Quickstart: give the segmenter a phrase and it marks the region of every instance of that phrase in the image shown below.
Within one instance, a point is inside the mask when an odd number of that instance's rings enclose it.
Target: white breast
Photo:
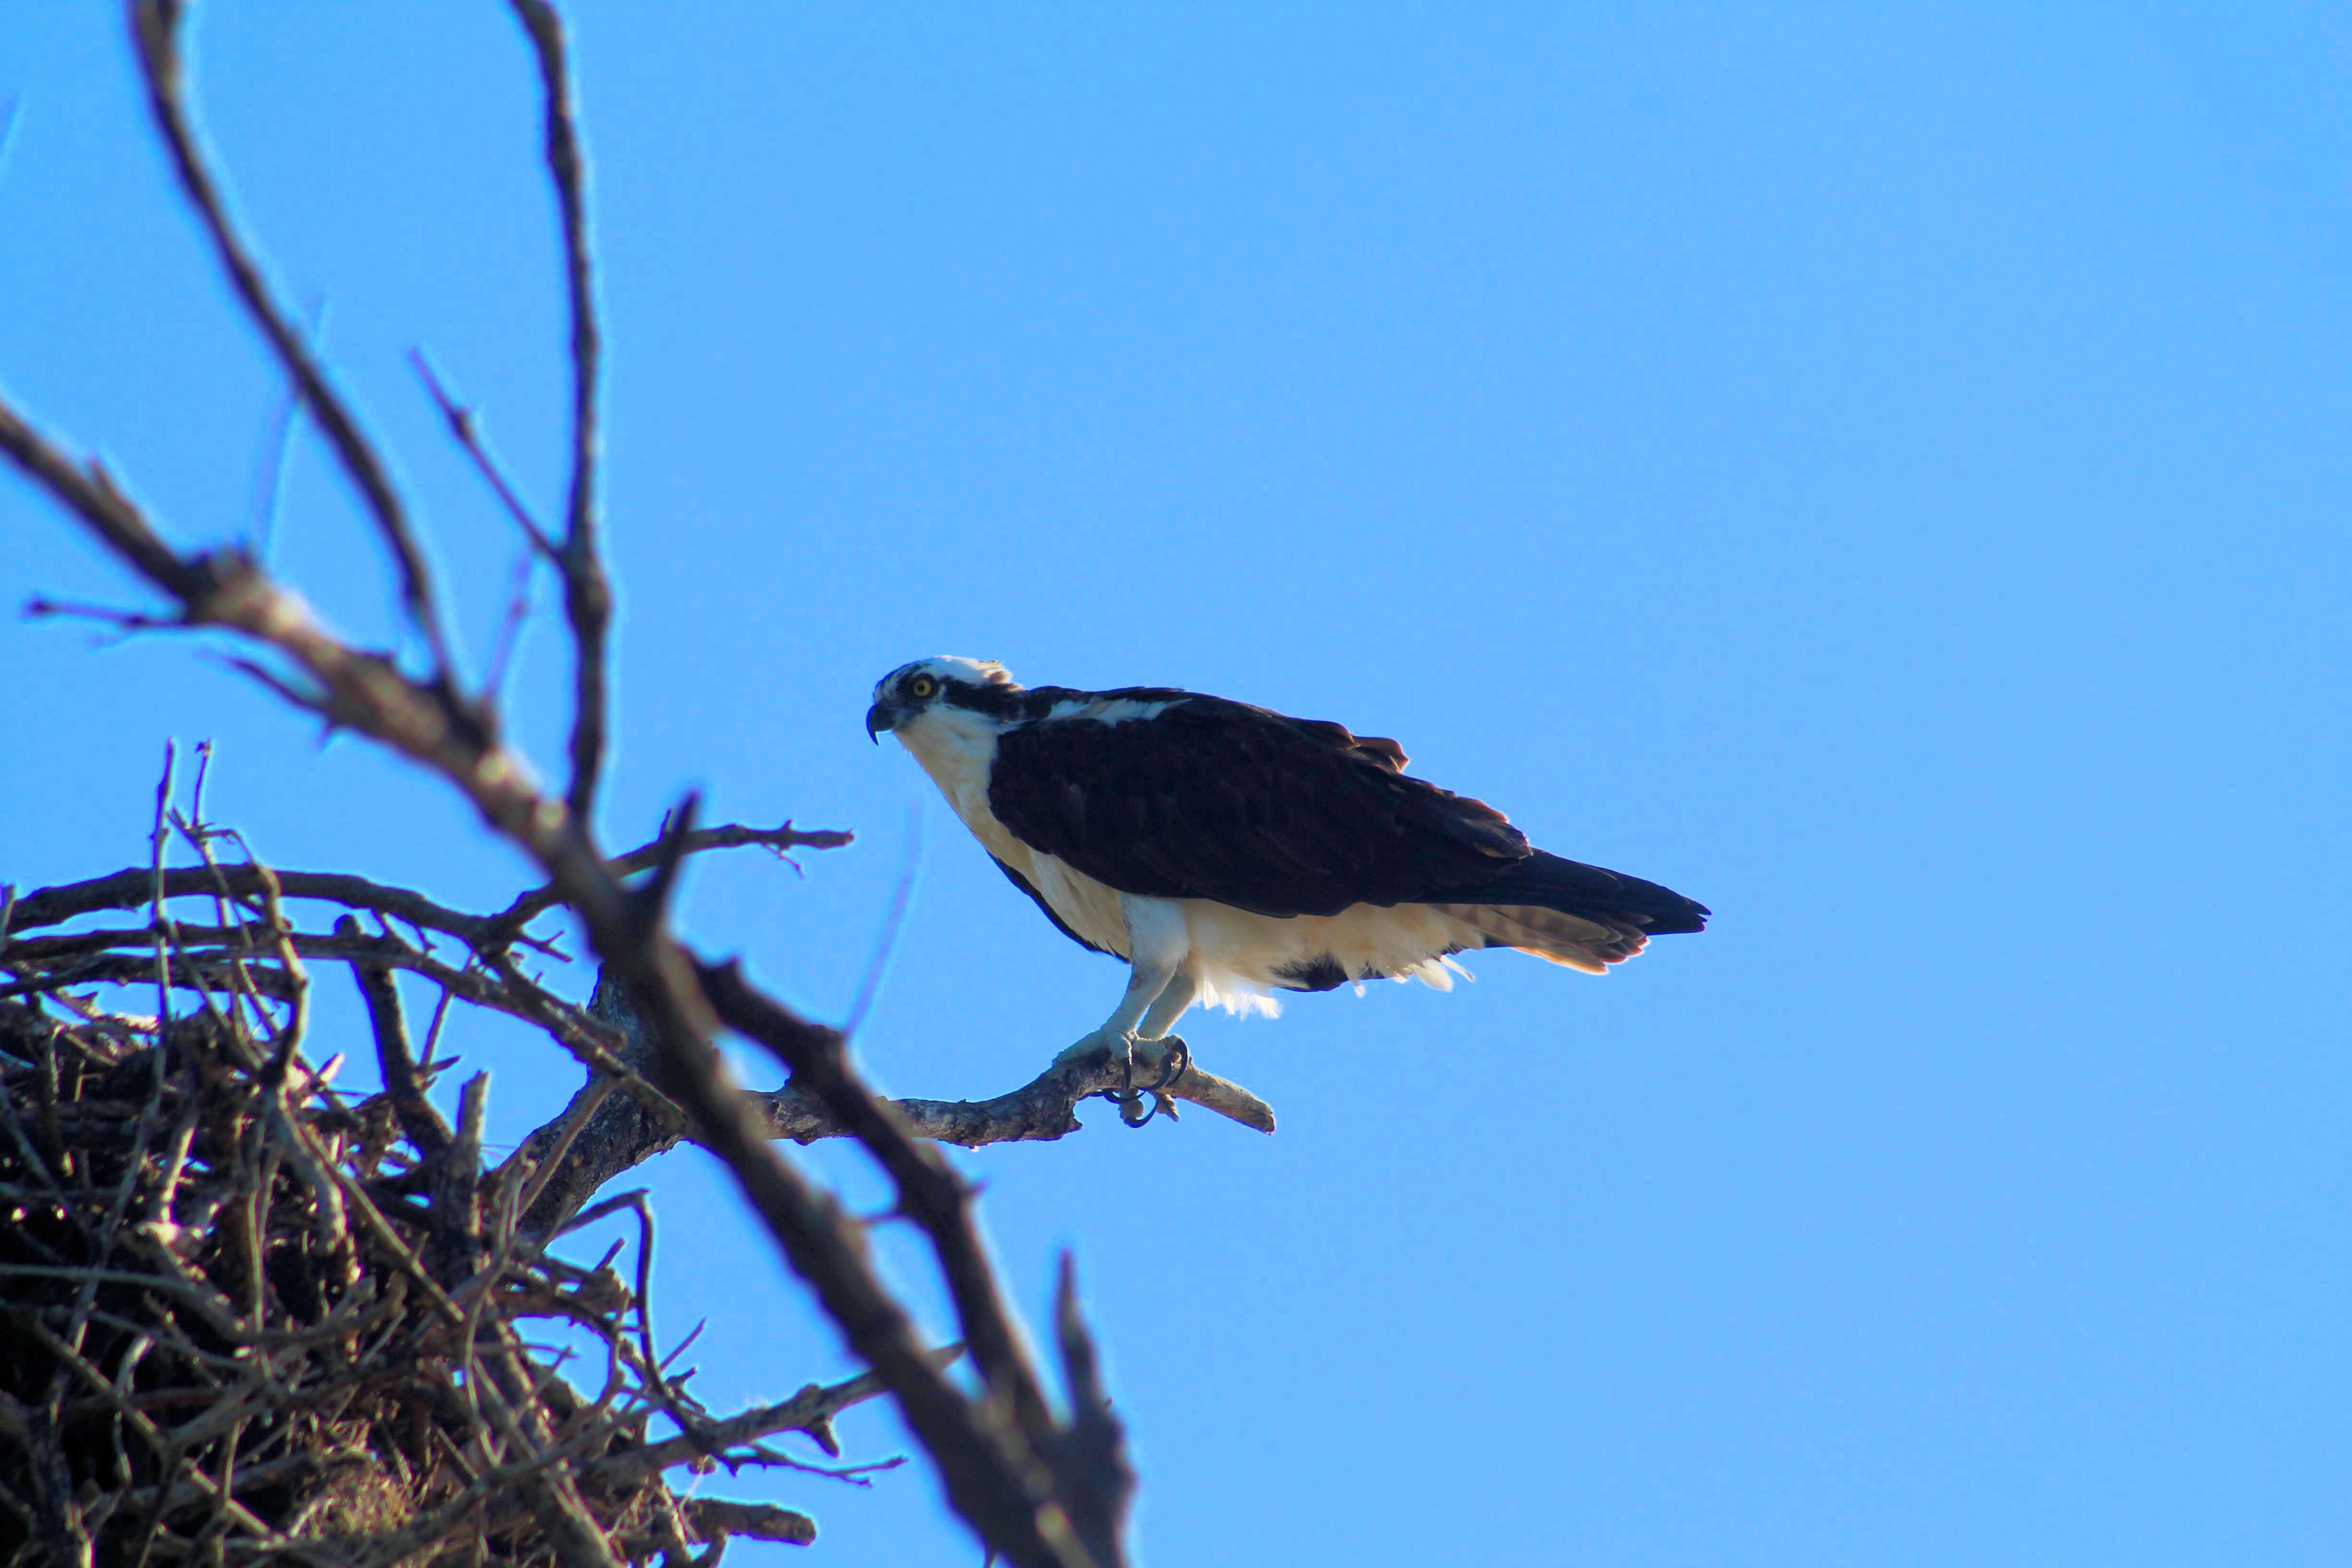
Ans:
[[[1035,851],[1015,837],[994,816],[988,804],[988,777],[996,752],[997,731],[989,719],[950,707],[937,705],[894,731],[932,779],[960,818],[992,855],[1021,874],[1066,925],[1087,941],[1126,958],[1130,952],[1117,891],[1051,856]]]

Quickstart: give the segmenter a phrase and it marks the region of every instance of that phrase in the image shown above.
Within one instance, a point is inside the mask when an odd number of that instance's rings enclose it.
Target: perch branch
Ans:
[[[675,1146],[685,1134],[681,1124],[656,1124],[633,1101],[608,1102],[601,1081],[592,1079],[561,1114],[528,1136],[515,1157],[541,1166],[537,1200],[521,1222],[526,1229],[551,1234],[618,1175]],[[1118,1098],[1127,1091],[1129,1077],[1107,1047],[1087,1057],[1055,1064],[1019,1089],[984,1100],[900,1099],[888,1101],[916,1136],[974,1148],[1001,1142],[1057,1140],[1081,1129],[1076,1108],[1088,1097]],[[775,1090],[746,1090],[770,1138],[803,1142],[853,1135],[824,1101],[795,1082]],[[1249,1090],[1194,1066],[1164,1092],[1261,1131],[1276,1131],[1273,1110]],[[620,1027],[629,1040],[619,1055],[630,1062],[651,1059],[644,1026],[619,988],[601,986],[591,1014]],[[1135,1058],[1139,1074],[1157,1073],[1163,1046],[1146,1041]]]
[[[1075,1108],[1087,1098],[1118,1095],[1128,1086],[1128,1075],[1107,1047],[1094,1055],[1052,1066],[1023,1087],[992,1099],[978,1101],[897,1099],[888,1101],[916,1136],[971,1148],[1009,1142],[1056,1140],[1080,1129]],[[1262,1132],[1272,1133],[1276,1128],[1274,1110],[1248,1089],[1194,1066],[1164,1092]],[[817,1139],[851,1135],[822,1100],[790,1083],[783,1089],[757,1094],[773,1137],[806,1143]],[[1150,1050],[1138,1049],[1136,1075],[1158,1071],[1158,1060]]]

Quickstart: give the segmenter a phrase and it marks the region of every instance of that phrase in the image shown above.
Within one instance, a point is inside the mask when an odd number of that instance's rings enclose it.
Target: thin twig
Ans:
[[[530,614],[530,584],[535,558],[530,546],[519,551],[509,574],[508,602],[483,675],[480,700],[487,706],[495,708],[501,702],[505,682],[520,641],[520,633]]]
[[[255,483],[253,516],[247,548],[256,560],[267,561],[277,530],[277,523],[291,463],[295,425],[302,405],[299,386],[290,379],[268,426]],[[327,305],[321,297],[311,312],[308,336],[313,343],[322,343]]]
[[[164,906],[164,849],[167,842],[166,817],[169,807],[176,755],[176,743],[167,738],[162,773],[156,788],[153,826],[151,832],[150,916],[153,952],[159,1027],[167,1032],[170,1026],[172,975],[168,944],[173,931]]]
[[[736,823],[693,829],[679,839],[679,853],[689,855],[740,847],[764,847],[780,855],[793,848],[835,848],[855,841],[852,832],[828,829],[803,830],[787,819],[775,828],[755,828]],[[520,897],[505,910],[488,918],[486,933],[492,937],[509,930],[518,930],[563,900],[557,885],[550,883]],[[659,837],[607,861],[607,868],[614,877],[625,877],[654,868],[662,855],[665,839]]]
[[[410,362],[457,441],[532,548],[552,563],[562,564],[558,549],[531,514],[480,438],[473,409],[459,403],[447,389],[422,350],[411,350]]]
[[[824,1428],[839,1412],[889,1392],[880,1376],[870,1372],[832,1385],[810,1384],[785,1401],[706,1424],[696,1430],[623,1452],[591,1467],[590,1477],[601,1484],[617,1484],[646,1477],[670,1467],[719,1455],[728,1448],[788,1431],[814,1432]],[[950,1345],[923,1354],[933,1370],[943,1370],[962,1355],[961,1345]]]
[[[6,100],[5,108],[0,108],[0,178],[5,178],[21,105],[21,97],[12,93]]]
[[[877,995],[909,904],[921,854],[923,816],[919,809],[910,812],[906,851],[899,876],[871,955],[840,1032],[846,1038],[855,1038]]]

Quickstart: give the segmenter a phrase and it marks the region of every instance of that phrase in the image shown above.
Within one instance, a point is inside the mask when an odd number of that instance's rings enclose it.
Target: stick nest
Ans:
[[[437,1150],[417,1147],[387,1097],[340,1098],[225,995],[194,1015],[161,1020],[104,1011],[85,998],[21,987],[0,1008],[0,1563],[287,1560],[340,1563],[710,1562],[730,1531],[807,1542],[814,1525],[787,1510],[674,1497],[661,1467],[698,1456],[646,1440],[647,1419],[667,1413],[688,1434],[719,1430],[650,1361],[651,1337],[638,1297],[608,1265],[588,1269],[544,1255],[545,1239],[516,1227],[528,1170],[484,1171],[477,1111]],[[553,1318],[602,1344],[601,1386],[584,1394],[556,1371],[566,1357],[538,1343]],[[803,1428],[827,1439],[821,1398]]]

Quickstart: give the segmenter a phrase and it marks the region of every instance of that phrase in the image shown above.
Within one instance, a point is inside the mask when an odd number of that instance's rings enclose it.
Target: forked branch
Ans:
[[[572,474],[561,559],[575,663],[569,787],[550,795],[502,739],[493,707],[461,696],[422,551],[381,458],[268,289],[204,159],[184,98],[178,0],[131,0],[134,36],[158,129],[234,289],[352,478],[395,561],[404,605],[431,657],[422,679],[332,634],[299,598],[238,551],[176,552],[100,469],[78,465],[0,397],[0,450],[177,608],[180,626],[231,631],[282,662],[247,667],[284,696],[437,773],[541,868],[548,895],[573,910],[611,977],[627,987],[655,1048],[650,1085],[686,1108],[699,1140],[725,1162],[795,1270],[807,1280],[850,1346],[886,1384],[940,1469],[953,1504],[992,1549],[1024,1568],[1114,1568],[1131,1480],[1067,1291],[1058,1335],[1076,1409],[1057,1418],[999,1289],[960,1177],[848,1065],[842,1040],[688,952],[666,929],[667,900],[690,843],[690,806],[656,850],[649,880],[634,888],[597,847],[592,818],[604,748],[609,589],[597,556],[594,485],[596,342],[580,162],[560,24],[545,0],[510,0],[533,44],[547,100],[548,160],[563,220],[572,325]],[[908,1314],[876,1273],[861,1225],[777,1152],[760,1107],[733,1086],[715,1047],[722,1019],[789,1061],[798,1087],[880,1162],[932,1244],[985,1387],[970,1396],[928,1360]],[[489,1343],[478,1388],[492,1429],[509,1448],[555,1454],[562,1447],[511,1375],[520,1352]],[[544,1528],[572,1561],[599,1562],[609,1553],[584,1528],[568,1475],[536,1471],[520,1479]],[[637,1078],[592,1036],[554,1013],[541,1022],[600,1070]],[[364,964],[418,962],[404,945],[337,951]],[[510,989],[520,976],[502,945],[474,956]],[[353,1214],[391,1237],[378,1206],[354,1187]],[[301,944],[272,932],[281,963],[291,970]],[[510,929],[516,941],[530,913],[517,906]],[[313,952],[358,938],[312,938]],[[258,941],[224,928],[222,944]]]

